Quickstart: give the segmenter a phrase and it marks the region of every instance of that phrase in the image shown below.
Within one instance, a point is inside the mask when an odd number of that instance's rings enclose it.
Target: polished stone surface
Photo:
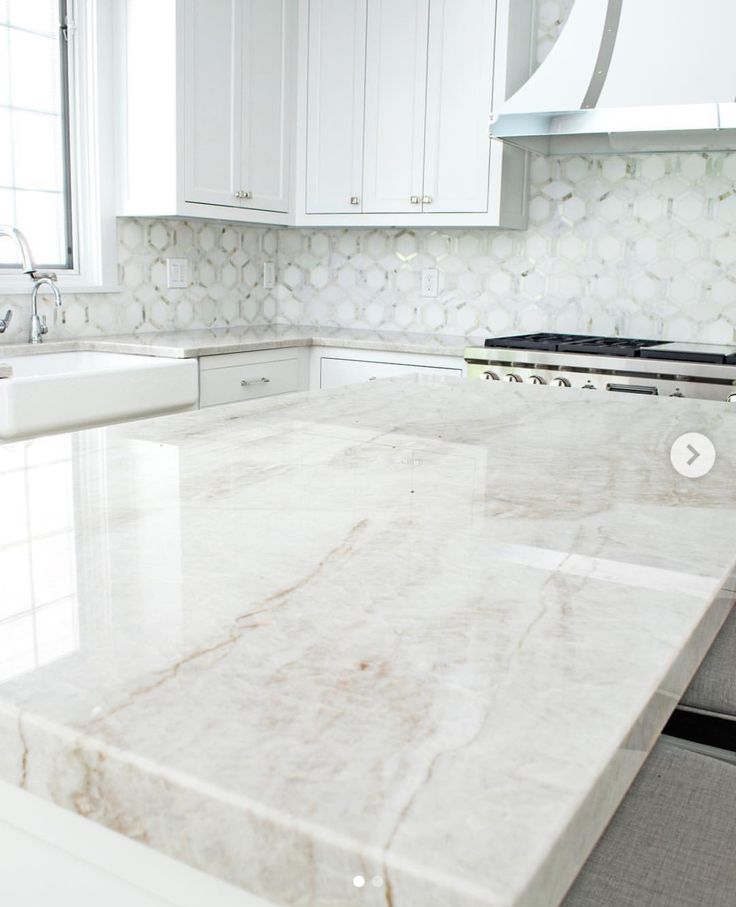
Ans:
[[[562,897],[630,783],[730,610],[736,558],[736,417],[724,405],[414,376],[243,404],[0,447],[0,604],[0,777],[250,891],[279,907],[551,907]],[[684,480],[669,465],[670,444],[685,431],[702,431],[716,443],[718,463],[705,479]]]
[[[462,357],[470,341],[464,337],[391,331],[302,326],[265,325],[189,331],[155,332],[48,342],[39,348],[24,344],[6,345],[0,348],[0,357],[41,352],[76,350],[127,353],[177,358],[185,358],[277,348],[318,346],[405,353],[436,354]]]

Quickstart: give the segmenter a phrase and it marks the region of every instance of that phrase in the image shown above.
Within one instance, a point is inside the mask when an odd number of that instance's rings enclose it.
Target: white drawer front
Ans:
[[[220,404],[237,402],[291,392],[299,390],[299,362],[295,359],[269,362],[252,363],[236,366],[203,370],[200,375],[200,407],[206,407]]]
[[[390,377],[394,377],[417,373],[454,376],[462,376],[462,368],[453,369],[448,367],[354,360],[321,357],[321,377],[320,384],[321,388],[329,388]]]

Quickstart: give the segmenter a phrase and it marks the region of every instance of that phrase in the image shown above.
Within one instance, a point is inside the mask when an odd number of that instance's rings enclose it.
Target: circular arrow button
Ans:
[[[716,460],[716,452],[714,446],[708,437],[699,433],[692,432],[684,434],[676,439],[671,448],[670,457],[673,466],[680,475],[687,478],[699,478],[708,474],[712,469]]]

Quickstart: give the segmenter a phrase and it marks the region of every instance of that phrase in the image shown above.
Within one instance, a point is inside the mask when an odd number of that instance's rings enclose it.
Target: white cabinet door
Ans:
[[[381,378],[399,377],[417,373],[461,377],[462,369],[377,361],[355,360],[323,357],[321,358],[320,377],[320,387],[324,389],[377,380]]]
[[[488,210],[490,144],[488,129],[492,100],[496,1],[492,0],[431,0],[429,34],[424,200],[423,210],[427,213],[480,213]]]
[[[360,213],[362,209],[363,155],[367,0],[310,0],[308,30],[306,211],[311,214],[334,213]]]
[[[236,5],[242,6],[241,39],[242,92],[242,110],[238,123],[241,130],[242,164],[240,189],[245,193],[243,207],[284,212],[288,210],[289,170],[289,136],[290,94],[291,40],[295,0],[236,0]]]
[[[363,210],[368,213],[420,212],[423,192],[424,146],[429,0],[369,0],[367,24],[364,196]]]
[[[185,0],[185,27],[185,201],[239,207],[241,203],[236,195],[240,187],[241,136],[240,131],[241,85],[240,71],[242,20],[242,0]]]

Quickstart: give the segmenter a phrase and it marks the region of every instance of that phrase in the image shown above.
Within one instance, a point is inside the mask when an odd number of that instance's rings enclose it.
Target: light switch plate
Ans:
[[[439,273],[437,269],[423,269],[421,273],[421,296],[427,298],[436,298],[439,294]]]
[[[186,289],[189,284],[188,263],[188,259],[180,259],[166,258],[167,272],[167,287],[171,289],[176,288]]]
[[[263,289],[273,289],[275,286],[275,264],[271,261],[267,261],[263,263],[262,280]]]

